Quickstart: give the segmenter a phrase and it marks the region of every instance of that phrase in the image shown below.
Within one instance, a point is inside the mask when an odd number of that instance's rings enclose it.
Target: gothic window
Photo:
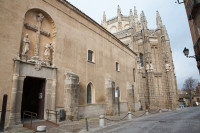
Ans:
[[[129,24],[126,24],[124,27],[124,29],[128,29],[129,28]]]
[[[87,89],[87,104],[91,104],[91,88],[90,84],[88,84]]]
[[[87,86],[87,104],[90,104],[95,103],[95,91],[92,83],[89,83]]]
[[[94,52],[92,50],[88,50],[88,61],[90,62],[94,62]]]
[[[117,30],[116,26],[112,26],[110,29],[110,32],[113,33],[117,32]]]
[[[120,100],[120,90],[118,86],[117,86],[115,90],[115,98],[118,98],[116,99],[117,101],[115,102],[119,102]]]
[[[135,83],[135,68],[133,68],[133,80]]]
[[[140,53],[140,59],[141,67],[144,67],[143,59],[143,55],[144,54]]]
[[[116,62],[116,71],[120,72],[118,71],[120,71],[120,67],[118,62]]]

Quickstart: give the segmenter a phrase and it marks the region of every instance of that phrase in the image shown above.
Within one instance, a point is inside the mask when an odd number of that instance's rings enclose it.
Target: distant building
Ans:
[[[194,50],[195,51],[195,55],[197,63],[197,67],[198,67],[200,73],[200,0],[184,0],[184,3],[188,19],[189,24],[192,37]]]
[[[200,82],[198,82],[198,87],[197,85],[196,90],[194,100],[199,103],[200,103]]]
[[[179,103],[179,104],[183,104],[185,106],[190,106],[190,96],[188,91],[180,90],[178,90],[179,101],[178,99]],[[192,96],[191,95],[192,100],[191,98],[192,102],[192,105],[195,106],[197,105],[196,102],[200,103],[200,82],[199,82],[197,87],[195,88],[197,89],[191,92]]]

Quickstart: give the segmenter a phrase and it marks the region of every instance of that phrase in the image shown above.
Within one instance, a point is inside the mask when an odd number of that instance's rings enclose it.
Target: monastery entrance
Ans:
[[[23,113],[24,111],[28,111],[32,112],[37,113],[39,119],[44,119],[44,108],[45,88],[45,84],[46,80],[42,78],[26,77],[24,81],[23,92],[22,98],[21,111],[21,118],[23,118]]]

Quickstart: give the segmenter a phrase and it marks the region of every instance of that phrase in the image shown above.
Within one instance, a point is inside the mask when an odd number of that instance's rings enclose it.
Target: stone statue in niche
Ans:
[[[146,64],[146,70],[149,71],[149,64]]]
[[[51,43],[47,43],[45,47],[45,49],[44,54],[47,65],[50,65],[51,57],[52,52],[53,48]]]
[[[51,52],[52,48],[51,43],[47,43],[45,47],[45,52],[44,53],[46,60],[50,60]]]
[[[26,55],[28,53],[30,45],[30,41],[28,37],[28,33],[26,33],[23,40],[23,55]]]
[[[153,67],[152,63],[148,63],[150,64],[146,64],[146,68],[147,72],[153,72]]]
[[[165,64],[165,68],[168,73],[171,69],[170,65],[169,64]]]

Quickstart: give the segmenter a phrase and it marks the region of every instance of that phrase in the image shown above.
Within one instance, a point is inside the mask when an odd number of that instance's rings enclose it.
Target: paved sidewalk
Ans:
[[[54,133],[69,132],[87,132],[86,129],[86,126],[85,119],[82,119],[78,121],[65,121],[61,123],[60,124],[59,128],[55,128],[48,131],[46,132],[50,133]],[[120,123],[124,122],[125,123],[129,121],[128,118],[127,113],[123,113],[119,115],[121,116],[116,115],[114,116],[106,116],[104,117],[110,119],[108,120],[105,119],[105,127],[108,127],[114,124]],[[95,132],[95,130],[98,130],[103,128],[99,127],[99,117],[91,117],[89,118],[88,119],[88,124],[89,132]],[[138,111],[136,112],[132,112],[135,116],[132,116],[133,119],[137,117],[136,116],[140,116],[144,117],[145,115],[145,111]],[[157,111],[150,111],[153,113],[159,113],[159,110],[155,110]],[[124,118],[123,120],[117,121],[117,120],[121,119]],[[150,112],[149,115],[152,115]]]

